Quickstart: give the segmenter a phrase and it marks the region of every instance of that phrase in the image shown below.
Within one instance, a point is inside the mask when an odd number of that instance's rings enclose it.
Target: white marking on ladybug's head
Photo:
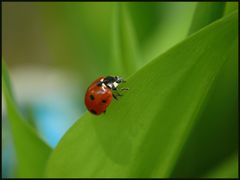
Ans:
[[[115,88],[119,85],[117,82],[114,82],[113,85]]]
[[[102,87],[108,87],[103,83],[102,83]]]
[[[113,88],[113,84],[112,83],[108,83],[107,86],[108,87],[111,89]]]

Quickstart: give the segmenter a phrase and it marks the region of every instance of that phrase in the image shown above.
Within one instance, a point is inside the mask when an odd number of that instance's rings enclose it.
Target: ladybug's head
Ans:
[[[115,82],[119,84],[119,83],[126,82],[123,78],[119,76],[117,76],[113,77],[115,78]]]
[[[124,79],[119,76],[109,76],[105,77],[103,81],[101,83],[105,85],[109,88],[113,90],[116,90],[117,87],[120,83],[125,82],[126,82]]]

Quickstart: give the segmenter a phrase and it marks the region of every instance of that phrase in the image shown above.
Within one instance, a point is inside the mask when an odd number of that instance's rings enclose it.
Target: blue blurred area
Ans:
[[[83,103],[75,103],[70,99],[66,96],[62,96],[62,95],[57,94],[53,96],[46,97],[46,99],[40,99],[39,102],[35,102],[32,106],[33,113],[35,120],[36,127],[43,138],[50,146],[54,148],[64,134],[81,115],[83,112],[83,107],[80,105]]]
[[[4,114],[2,117],[2,176],[3,178],[10,177],[14,177],[15,170],[16,166],[16,158],[15,154],[12,140],[10,130],[9,132],[9,127],[10,129],[8,122],[6,121],[6,117]]]
[[[14,177],[16,162],[16,158],[14,150],[13,144],[14,143],[10,142],[8,143],[7,143],[3,149],[2,156],[2,177]]]

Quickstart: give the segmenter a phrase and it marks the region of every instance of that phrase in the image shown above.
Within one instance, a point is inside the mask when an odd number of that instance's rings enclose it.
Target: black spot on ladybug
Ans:
[[[93,95],[90,95],[90,99],[93,100],[95,99]]]
[[[95,110],[91,109],[90,111],[94,114],[97,114]]]
[[[102,103],[106,103],[107,102],[104,98],[102,101]]]

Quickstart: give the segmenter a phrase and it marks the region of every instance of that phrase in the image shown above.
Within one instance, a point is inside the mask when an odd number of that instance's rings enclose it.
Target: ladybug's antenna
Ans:
[[[120,91],[129,90],[129,88],[121,88]]]
[[[126,82],[123,78],[119,76],[115,76],[117,84],[118,83],[125,83]]]

